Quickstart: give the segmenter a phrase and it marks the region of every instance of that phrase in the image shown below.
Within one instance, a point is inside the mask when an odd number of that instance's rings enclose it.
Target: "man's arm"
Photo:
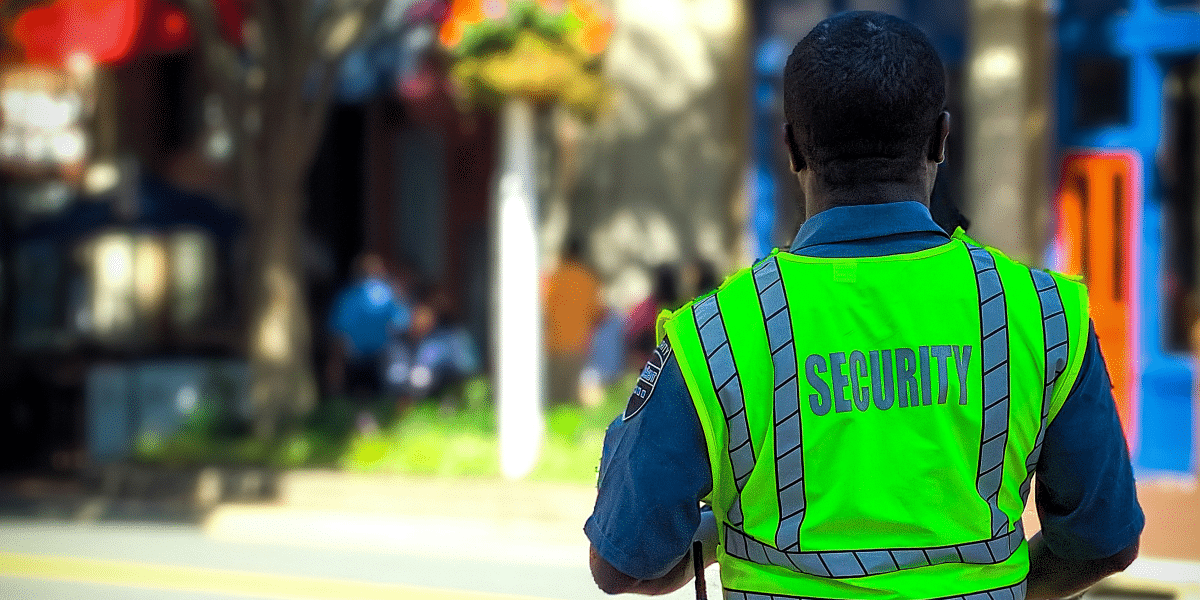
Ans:
[[[1026,600],[1038,600],[1074,597],[1081,594],[1088,588],[1108,576],[1122,571],[1130,565],[1137,556],[1139,548],[1139,541],[1135,540],[1133,544],[1114,555],[1106,558],[1093,560],[1076,560],[1059,557],[1052,552],[1039,531],[1029,542],[1031,564],[1028,580]]]
[[[1028,598],[1060,598],[1079,593],[1107,576],[1124,570],[1137,556],[1144,518],[1136,497],[1136,488],[1127,447],[1111,391],[1112,387],[1097,338],[1092,329],[1079,375],[1063,407],[1047,429],[1037,472],[1035,499],[1042,530],[1029,541],[1031,568],[1028,581]]]
[[[657,579],[639,580],[622,573],[602,558],[593,546],[590,550],[590,566],[594,581],[601,590],[608,594],[634,593],[648,595],[660,595],[670,593],[683,587],[694,575],[690,551],[667,573]]]
[[[692,580],[695,575],[694,563],[691,551],[687,553],[665,574],[654,579],[640,580],[625,574],[605,560],[592,545],[590,549],[589,565],[595,582],[602,591],[609,594],[634,593],[648,595],[661,595],[676,591]],[[703,564],[707,567],[716,562],[716,549],[718,541],[715,517],[711,510],[702,510],[701,521],[694,539],[702,543],[703,553]]]
[[[596,506],[584,529],[593,547],[589,563],[598,587],[609,593],[662,594],[681,587],[694,575],[689,558],[693,539],[704,542],[706,558],[716,557],[716,528],[711,511],[701,511],[700,501],[711,492],[712,484],[704,434],[680,368],[668,344],[661,344],[639,381],[623,415],[614,420],[606,432],[599,473]]]

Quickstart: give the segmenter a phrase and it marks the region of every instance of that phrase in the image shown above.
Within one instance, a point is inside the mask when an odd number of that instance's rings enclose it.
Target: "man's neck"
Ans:
[[[905,182],[874,182],[832,187],[816,186],[806,191],[806,211],[808,218],[832,207],[879,204],[906,201],[915,201],[929,206],[929,191],[922,185]]]

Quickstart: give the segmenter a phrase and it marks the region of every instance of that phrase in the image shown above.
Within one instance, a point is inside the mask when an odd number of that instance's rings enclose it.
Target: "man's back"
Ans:
[[[606,436],[596,509],[584,528],[593,544],[592,574],[605,591],[658,593],[679,587],[691,576],[687,554],[693,537],[718,552],[726,598],[928,598],[965,597],[1042,598],[1068,596],[1132,561],[1143,521],[1103,359],[1090,328],[1082,285],[1010,262],[998,253],[952,241],[931,219],[927,208],[949,130],[943,66],[928,39],[912,25],[882,13],[854,12],[825,19],[795,46],[784,73],[784,138],[809,216],[790,249],[756,265],[737,293],[729,285],[663,323],[668,334],[648,392],[643,385]],[[1035,471],[1043,531],[1026,542],[1019,520]],[[928,269],[940,251],[958,264]],[[712,503],[712,517],[700,512],[699,501]]]
[[[766,349],[738,350],[738,386],[757,429],[752,435],[759,473],[745,478],[744,496],[770,500],[746,513],[753,538],[778,547],[779,516],[768,508],[780,498],[774,474],[791,456],[804,456],[806,515],[799,530],[799,551],[937,546],[937,540],[967,541],[969,526],[954,525],[952,514],[986,529],[979,515],[990,507],[977,492],[981,442],[983,400],[973,396],[962,406],[958,364],[981,376],[985,359],[980,300],[1002,301],[1015,307],[1038,302],[1031,273],[1025,270],[1023,297],[979,298],[976,270],[961,244],[941,232],[918,203],[832,209],[806,222],[790,252],[775,256],[785,264],[780,283],[797,303],[781,314],[789,319],[798,349],[771,356],[794,356],[797,388],[789,392],[804,424],[806,451],[789,453],[777,446],[763,453],[764,443],[778,438],[772,409],[777,381],[787,390],[787,366],[777,367]],[[654,506],[679,506],[685,497],[719,502],[721,478],[713,475],[714,453],[728,452],[727,443],[713,444],[707,432],[719,418],[702,425],[693,382],[703,379],[710,352],[687,352],[672,344],[673,352],[644,408],[609,427],[600,479],[600,499],[586,529],[597,551],[608,557],[642,557],[613,565],[645,580],[673,560],[652,555],[674,544],[687,545],[695,525],[663,523],[644,513]],[[1086,539],[1090,554],[1106,556],[1126,546],[1141,522],[1121,433],[1108,397],[1108,410],[1087,405],[1104,384],[1102,362],[1091,359],[1076,390],[1063,390],[1053,407],[1061,422],[1047,423],[1041,458],[1029,456],[1041,427],[1042,398],[1030,399],[1030,387],[1044,389],[1041,377],[1020,377],[1020,369],[1011,370],[1025,394],[1025,415],[1011,440],[1019,447],[1004,456],[1012,473],[1034,467],[1056,491],[1056,506],[1042,514],[1051,536],[1077,545]],[[747,336],[756,320],[762,345],[770,345],[770,309],[717,299],[730,336]],[[948,331],[965,322],[976,329],[972,340],[916,340],[908,323],[926,322]],[[957,265],[958,285],[930,269],[922,275],[896,256],[925,256],[932,252]],[[1010,476],[1017,489],[997,504],[1011,518],[1005,533],[1014,540],[1024,540],[1016,523],[1029,481]],[[1034,306],[1033,322],[1009,330],[1038,333],[1021,363],[1047,363],[1041,309]],[[759,271],[758,283],[750,271],[729,285],[744,286],[748,297],[769,297],[771,284]],[[870,283],[865,265],[896,264],[901,282]],[[950,428],[935,436],[922,425],[957,421],[976,434],[947,441]],[[926,529],[898,523],[897,512],[938,516]],[[1100,509],[1085,499],[1097,485],[1110,486],[1112,504]],[[871,418],[917,428],[890,439],[885,426],[863,427]],[[1095,341],[1076,326],[1070,342],[1082,357]],[[637,490],[638,503],[626,510],[619,490]],[[840,399],[834,391],[832,369],[846,376]],[[1069,450],[1093,444],[1097,453],[1064,458]],[[790,270],[793,263],[827,272],[825,277]],[[890,597],[843,591],[823,597]],[[723,567],[723,579],[738,580],[737,568]],[[827,340],[809,347],[802,340],[814,337]],[[720,398],[714,398],[709,410],[719,414]],[[700,362],[694,370],[678,361]],[[946,402],[942,405],[944,364]]]

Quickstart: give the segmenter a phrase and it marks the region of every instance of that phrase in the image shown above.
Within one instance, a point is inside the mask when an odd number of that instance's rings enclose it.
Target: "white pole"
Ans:
[[[508,479],[520,479],[529,474],[535,466],[543,440],[541,303],[539,299],[535,132],[533,107],[527,100],[511,99],[503,108],[500,121],[500,174],[493,222],[496,240],[494,338],[501,470]]]

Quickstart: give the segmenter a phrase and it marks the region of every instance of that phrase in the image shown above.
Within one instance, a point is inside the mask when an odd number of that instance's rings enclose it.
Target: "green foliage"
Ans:
[[[355,472],[442,476],[499,477],[499,450],[496,418],[489,381],[478,377],[459,386],[451,397],[421,403],[397,414],[391,402],[383,400],[366,409],[344,398],[330,398],[320,404],[307,421],[277,440],[259,440],[202,405],[176,434],[166,437],[147,434],[134,444],[136,461],[178,467],[209,465],[255,465],[281,468],[336,467]],[[590,408],[572,404],[556,405],[546,411],[546,436],[540,460],[531,477],[537,480],[594,484],[605,428],[623,407],[637,375],[631,374],[607,389],[603,403]]]

